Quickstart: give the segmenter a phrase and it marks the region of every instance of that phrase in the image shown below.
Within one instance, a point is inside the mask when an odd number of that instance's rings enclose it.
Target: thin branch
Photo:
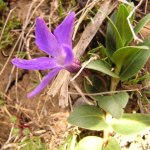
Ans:
[[[96,96],[101,95],[101,96],[109,94],[113,94],[123,92],[130,92],[142,90],[144,88],[146,87],[144,87],[141,89],[137,89],[127,90],[113,91],[108,92],[94,93],[90,94],[86,93],[83,93],[83,95],[88,96]],[[71,95],[80,95],[80,93],[71,92],[67,92]]]
[[[149,0],[146,0],[145,5],[145,14],[147,14],[148,1]]]
[[[143,42],[143,40],[141,40],[141,39],[137,37],[131,24],[130,19],[135,11],[141,4],[143,1],[144,0],[141,0],[137,6],[133,9],[127,18],[128,23],[132,33],[134,40],[135,41],[139,42]]]
[[[125,0],[118,0],[118,1],[128,5],[132,7],[135,7],[127,1]]]

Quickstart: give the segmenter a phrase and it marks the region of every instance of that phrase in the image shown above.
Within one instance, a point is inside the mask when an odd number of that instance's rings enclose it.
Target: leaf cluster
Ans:
[[[8,11],[10,9],[6,6],[8,5],[2,0],[0,0],[0,12],[3,11]]]
[[[102,46],[106,56],[108,58],[104,60],[98,60],[90,62],[85,68],[90,69],[107,74],[107,75],[111,76],[111,82],[110,91],[115,91],[118,84],[120,80],[126,81],[132,77],[141,69],[148,59],[150,55],[150,36],[142,42],[144,43],[140,43],[135,46],[130,46],[130,44],[133,40],[132,32],[128,22],[127,18],[133,9],[132,7],[121,4],[119,7],[118,12],[114,12],[110,19],[106,14],[106,16],[109,22],[107,29],[106,38],[106,48]],[[124,114],[124,109],[128,102],[129,96],[126,92],[121,92],[121,93],[104,96],[98,95],[93,97],[97,102],[98,107],[86,105],[87,106],[80,106],[73,111],[68,118],[68,122],[73,125],[87,129],[100,131],[103,130],[108,130],[112,127],[115,132],[121,135],[126,136],[131,136],[136,135],[142,133],[147,130],[150,124],[150,115],[142,114],[139,113],[135,114]],[[83,138],[77,145],[77,150],[79,149],[86,150],[90,149],[95,150],[103,150],[112,149],[119,150],[121,149],[118,143],[113,137],[109,137],[108,143],[105,148],[102,147],[103,139],[98,137],[92,136]],[[89,79],[91,80],[93,85],[89,84],[85,79],[84,83],[85,89],[87,93],[98,93],[101,91],[100,86],[101,84],[99,79],[92,75]],[[150,14],[147,14],[133,29],[136,35],[150,19]],[[104,112],[111,115],[113,119],[110,124],[106,121],[106,117]],[[130,23],[132,24],[134,19],[134,13],[130,19]],[[114,72],[112,71],[112,67],[114,67]]]
[[[7,25],[5,26],[5,21],[4,17],[3,15],[1,21],[0,19],[0,23],[1,27],[0,25],[0,30],[3,30],[4,26],[6,27],[5,28],[3,33],[0,45],[0,51],[3,50],[5,50],[8,46],[13,44],[14,38],[14,33],[11,32],[11,30],[15,29],[19,29],[21,26],[23,22],[23,19],[19,21],[18,20],[17,16],[14,14],[16,13],[14,13],[12,18],[8,21]]]
[[[113,77],[114,77],[118,78],[116,75],[119,75],[120,80],[126,80],[132,77],[141,69],[148,59],[150,55],[150,37],[149,37],[143,41],[145,42],[139,44],[135,46],[129,46],[132,41],[133,41],[133,36],[127,20],[127,18],[131,11],[128,7],[122,4],[119,7],[118,13],[114,12],[110,19],[108,16],[106,16],[109,22],[107,29],[106,38],[106,44],[105,53],[107,57],[108,61],[107,62],[102,60],[98,60],[94,62],[89,63],[86,67],[87,68],[95,70],[100,71]],[[136,35],[150,19],[150,14],[149,14],[143,18],[134,28],[134,31]],[[115,65],[117,71],[112,73],[111,68],[111,67]],[[130,20],[132,24],[134,18],[134,14]],[[109,72],[108,69],[104,63],[108,64],[109,68]],[[104,68],[101,71],[100,68]],[[105,62],[102,64],[101,62]],[[101,65],[97,65],[100,64],[101,63]]]

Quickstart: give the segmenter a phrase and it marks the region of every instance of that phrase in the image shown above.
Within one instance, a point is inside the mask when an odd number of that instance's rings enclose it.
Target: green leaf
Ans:
[[[89,78],[92,83],[92,85],[89,83],[90,82],[85,79],[84,80],[84,86],[87,93],[94,93],[105,92],[107,87],[106,81],[107,82],[106,80],[105,85],[102,81],[102,80],[95,76],[90,76]]]
[[[73,6],[77,5],[76,4],[76,1],[75,0],[71,0]]]
[[[135,34],[138,34],[139,32],[150,19],[150,13],[148,14],[143,18],[141,19],[139,23],[135,26],[134,30]],[[133,38],[133,37],[131,32],[130,38],[126,44],[126,46],[130,44],[132,42]]]
[[[124,108],[126,105],[128,101],[129,97],[127,93],[126,92],[123,92],[109,96],[96,96],[95,99],[98,100],[98,105],[107,112],[113,116],[113,117],[118,119],[122,117],[123,113],[123,109],[121,108]]]
[[[135,75],[144,65],[148,59],[150,55],[150,50],[146,51],[141,50],[138,52],[129,59],[124,66],[120,75],[120,79],[122,80],[126,80]]]
[[[102,96],[96,95],[98,96],[93,96],[95,99],[96,100],[98,101],[98,105],[107,112],[111,114],[114,117],[118,119],[122,117],[123,113],[123,109],[126,105],[128,101],[129,97],[127,93],[126,92],[122,92],[114,95],[108,96]],[[99,92],[95,86],[92,86],[86,82],[89,82],[85,80],[84,82],[84,86],[87,93],[95,93]],[[92,79],[91,76],[90,79]]]
[[[115,132],[121,135],[127,136],[131,136],[139,134],[144,132],[150,125],[150,115],[137,113],[138,114],[124,114],[122,118],[118,120],[115,120],[112,125]]]
[[[108,140],[108,145],[107,143],[106,147],[102,148],[102,150],[121,150],[121,148],[116,139],[110,136]]]
[[[131,35],[131,33],[132,35],[131,30],[128,23],[127,18],[129,15],[129,13],[125,5],[124,4],[120,4],[119,7],[118,13],[117,17],[116,26],[119,32],[122,39],[123,45],[125,45],[125,44]]]
[[[114,31],[110,23],[108,23],[108,25],[106,35],[106,46],[108,55],[111,61],[113,62],[113,57],[112,56],[113,54],[116,50],[116,39],[114,35]],[[117,14],[117,12],[114,12],[110,18],[113,22],[115,25]]]
[[[5,104],[5,101],[0,99],[0,104],[1,106],[4,102]]]
[[[5,102],[5,101],[0,99],[0,109],[1,107]]]
[[[117,29],[117,28],[111,19],[105,14],[104,14],[108,20],[111,26],[112,27],[115,34],[116,40],[116,49],[118,49],[122,47],[123,47],[123,43],[120,35],[118,30]],[[103,12],[102,11],[102,13],[103,13]],[[113,36],[114,38],[114,35]]]
[[[62,1],[60,0],[59,1],[60,5],[59,16],[62,17],[63,9]]]
[[[119,78],[116,74],[111,71],[109,66],[107,64],[100,60],[95,60],[97,61],[91,61],[85,68],[96,70],[104,73],[113,77],[118,78]],[[81,65],[83,65],[87,62],[85,62]]]
[[[100,77],[98,74],[97,76],[93,76],[92,79],[93,86],[97,89],[98,92],[106,92],[108,89],[107,82],[108,84],[109,86],[109,82],[107,80],[105,81],[101,80],[103,79],[100,79],[104,77],[98,78]]]
[[[73,111],[68,118],[67,121],[72,125],[80,127],[87,129],[94,130],[103,130],[108,129],[109,126],[108,125],[105,121],[105,116],[103,112],[98,108],[94,106],[85,105],[81,105],[83,106],[80,106]]]
[[[78,146],[77,144],[77,149],[75,150],[101,150],[102,148],[103,139],[99,137],[93,136],[88,136],[84,138],[79,142]]]
[[[145,46],[126,46],[128,47],[124,47],[118,50],[113,54],[113,58],[116,65],[122,66],[127,60],[128,59],[136,53],[141,49],[146,50],[144,49],[149,49],[149,47]]]
[[[91,83],[88,83],[88,82],[85,78],[84,81],[84,86],[87,93],[98,93],[99,91],[93,86],[89,84]],[[91,81],[93,77],[94,76],[92,76],[88,78],[90,79]],[[93,83],[93,82],[92,81],[92,83]]]
[[[126,80],[131,77],[135,75],[144,65],[148,59],[150,55],[150,37],[148,37],[148,38],[144,40],[144,42],[139,44],[138,46],[148,46],[149,48],[149,50],[140,50],[135,54],[128,59],[124,64],[122,68],[122,70],[120,74],[120,79],[122,80]]]

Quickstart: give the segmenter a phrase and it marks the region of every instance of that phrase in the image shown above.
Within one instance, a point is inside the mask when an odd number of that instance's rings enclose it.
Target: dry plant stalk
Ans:
[[[102,23],[106,17],[102,13],[98,12],[97,13],[93,19],[94,23],[92,22],[89,23],[86,27],[79,41],[76,46],[75,46],[73,50],[75,55],[75,58],[79,60],[84,53],[87,47],[99,29]],[[58,92],[60,88],[66,88],[65,86],[61,86],[63,85],[65,80],[66,80],[66,75],[67,77],[70,73],[65,70],[61,70],[56,78],[53,83],[48,92],[48,96],[49,95],[55,96]],[[111,1],[112,0],[107,0],[109,1],[104,1],[101,5],[101,11],[108,15],[115,9],[118,4],[118,3],[116,0],[113,4]],[[65,92],[65,90],[62,89],[60,90]],[[65,95],[66,93],[62,94]],[[59,100],[62,101],[61,99]],[[61,98],[61,94],[60,97]],[[67,101],[66,99],[65,101]]]
[[[133,9],[127,18],[128,23],[130,28],[135,42],[137,41],[138,42],[144,42],[142,40],[137,37],[131,24],[130,19],[133,14],[138,7],[142,4],[143,0],[141,0],[137,6]]]
[[[57,76],[57,77],[54,81],[49,89],[48,94],[48,95],[52,95],[54,97],[57,93],[65,81],[67,76],[69,75],[67,74],[71,75],[70,74],[69,72],[65,70],[61,70]]]
[[[68,87],[70,76],[70,74],[67,74],[66,76],[66,80],[65,80],[63,85],[62,86],[60,93],[59,102],[59,106],[63,107],[61,108],[66,108],[64,107],[68,106]]]
[[[97,12],[97,13],[93,19],[93,22],[90,22],[86,27],[79,41],[75,47],[74,49],[75,57],[76,59],[80,59],[81,57],[84,53],[87,47],[99,29],[102,23],[105,19],[106,17],[101,12]],[[116,6],[117,6],[118,2],[114,2],[112,5],[111,0],[110,0],[103,2],[101,5],[101,6],[100,10],[104,12],[104,13],[108,15],[113,11]]]
[[[84,19],[88,13],[89,12],[87,8],[92,9],[96,4],[97,2],[98,4],[98,0],[95,1],[91,3],[90,2],[91,6],[87,7],[89,2],[89,0],[88,0],[85,7],[84,7],[81,15],[76,25],[75,26],[75,27],[72,39],[74,40],[78,29],[80,24],[81,24]],[[84,13],[84,11],[85,11],[85,12]]]

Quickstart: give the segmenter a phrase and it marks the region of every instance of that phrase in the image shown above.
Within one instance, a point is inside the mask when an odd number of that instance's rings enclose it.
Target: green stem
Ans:
[[[120,79],[112,77],[111,80],[110,91],[115,91],[118,84],[120,80]],[[119,76],[121,68],[121,66],[120,65],[116,66],[115,73],[115,74]]]
[[[109,129],[105,130],[104,131],[103,138],[103,142],[105,145],[108,141],[108,139],[110,134],[112,120],[112,116],[107,112],[106,113],[106,121],[107,123],[110,127]],[[120,79],[112,77],[111,80],[110,91],[115,91],[118,84],[120,80]],[[116,66],[115,70],[115,74],[119,76],[121,68],[121,66],[117,65],[119,66]]]

